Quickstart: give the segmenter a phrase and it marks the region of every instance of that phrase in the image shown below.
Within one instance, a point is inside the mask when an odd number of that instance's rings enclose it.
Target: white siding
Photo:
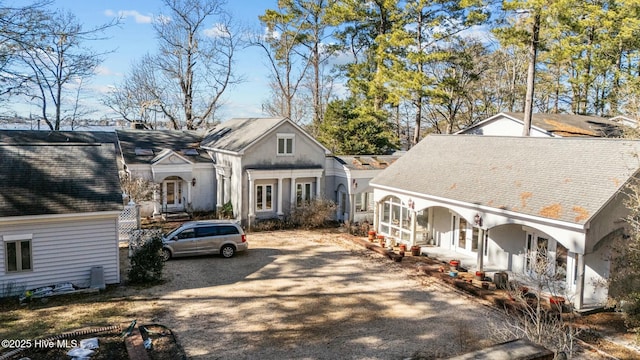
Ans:
[[[463,132],[465,134],[497,136],[521,136],[523,129],[523,123],[515,121],[509,118],[498,118],[496,119],[485,123],[479,126],[475,127]],[[532,127],[530,136],[539,137],[549,137],[549,134],[544,133]]]
[[[107,284],[120,283],[119,265],[117,216],[106,218],[78,218],[71,220],[44,221],[15,224],[0,224],[0,238],[9,235],[32,234],[32,271],[16,273],[6,273],[4,240],[0,249],[0,282],[15,281],[19,283],[26,283],[27,288],[31,289],[63,282],[70,282],[79,286],[88,286],[90,282],[90,269],[94,266],[102,266],[104,270],[104,279]]]

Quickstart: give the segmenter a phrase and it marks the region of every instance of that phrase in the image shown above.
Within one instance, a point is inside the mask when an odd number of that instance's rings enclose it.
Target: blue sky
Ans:
[[[119,14],[124,16],[121,26],[112,28],[108,32],[109,39],[87,43],[95,50],[113,50],[98,69],[96,75],[87,86],[97,95],[85,100],[88,106],[99,107],[97,98],[111,86],[120,82],[130,69],[131,65],[147,53],[155,53],[157,46],[151,22],[152,17],[159,14],[162,3],[157,0],[116,0],[102,1],[55,0],[54,7],[72,11],[86,28],[106,23]],[[236,59],[236,74],[243,75],[246,81],[226,92],[224,105],[220,113],[220,118],[267,116],[261,112],[261,105],[268,96],[268,72],[264,58],[256,47],[240,50]],[[276,8],[278,0],[230,0],[225,8],[232,14],[234,20],[251,30],[260,30],[258,18],[268,8]],[[93,118],[99,118],[108,110],[101,106]],[[32,107],[34,114],[38,109]]]

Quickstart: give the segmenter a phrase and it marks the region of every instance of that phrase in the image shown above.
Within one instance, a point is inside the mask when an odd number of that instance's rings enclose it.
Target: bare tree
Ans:
[[[50,14],[42,15],[38,33],[33,34],[25,41],[20,42],[18,55],[22,63],[28,70],[21,74],[22,79],[31,86],[19,90],[22,94],[27,96],[37,103],[40,108],[42,118],[51,130],[60,130],[61,122],[63,118],[64,104],[70,100],[65,97],[65,93],[71,89],[75,81],[89,78],[94,75],[94,70],[103,60],[106,52],[96,52],[83,46],[85,42],[103,39],[102,33],[119,23],[119,19],[97,27],[85,30],[72,13],[63,11],[57,11]]]
[[[145,124],[150,128],[156,128],[155,122],[157,115],[162,113],[160,109],[160,99],[163,95],[164,88],[156,81],[153,58],[149,55],[145,55],[143,58],[133,65],[126,79],[122,83],[111,90],[108,95],[102,99],[103,104],[114,111],[125,120],[131,122],[141,122]]]
[[[522,282],[510,281],[508,290],[512,301],[511,306],[505,306],[508,320],[504,323],[495,325],[493,336],[500,340],[510,340],[516,338],[526,338],[555,352],[557,356],[561,354],[571,357],[575,351],[574,344],[580,329],[572,327],[571,316],[563,317],[562,313],[565,307],[571,307],[565,303],[569,298],[559,285],[562,281],[558,277],[559,270],[555,262],[545,248],[539,248],[534,251],[528,251],[525,256],[525,262],[528,272]],[[551,301],[546,299],[556,299]]]
[[[153,57],[152,65],[154,69],[153,76],[157,87],[153,97],[159,109],[166,117],[174,128],[198,129],[215,120],[215,112],[221,106],[223,93],[232,85],[242,80],[233,74],[233,67],[235,52],[242,43],[239,33],[235,29],[230,17],[223,8],[224,0],[163,0],[168,13],[155,21],[154,26],[159,42],[159,53]],[[213,26],[209,25],[213,19]]]
[[[16,69],[17,64],[19,59],[20,49],[26,47],[31,47],[29,42],[37,38],[41,31],[38,24],[46,19],[46,12],[41,9],[50,4],[53,0],[45,0],[43,1],[38,1],[23,7],[2,6],[0,2],[0,95],[9,95],[17,92],[24,87],[29,78]],[[0,101],[6,101],[9,97],[1,96]]]

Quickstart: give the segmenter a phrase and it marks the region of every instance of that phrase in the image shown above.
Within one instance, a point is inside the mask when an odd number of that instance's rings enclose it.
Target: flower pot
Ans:
[[[371,229],[368,233],[368,239],[373,242],[375,240],[376,236],[376,231],[372,230]]]
[[[560,296],[551,296],[549,299],[550,304],[552,305],[556,305],[561,306],[565,304],[565,298]]]
[[[419,256],[420,254],[420,250],[421,250],[420,246],[412,246],[411,249],[411,255],[414,256]]]

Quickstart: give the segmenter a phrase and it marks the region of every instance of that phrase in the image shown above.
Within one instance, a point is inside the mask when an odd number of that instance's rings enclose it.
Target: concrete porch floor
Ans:
[[[460,266],[470,272],[474,272],[478,270],[477,261],[477,257],[473,255],[456,252],[453,250],[435,246],[427,245],[421,245],[421,254],[443,261],[448,262],[453,259],[460,260]],[[487,264],[485,259],[483,270],[487,276],[493,277],[493,273],[503,271],[507,271],[506,269],[500,268],[492,264]]]

